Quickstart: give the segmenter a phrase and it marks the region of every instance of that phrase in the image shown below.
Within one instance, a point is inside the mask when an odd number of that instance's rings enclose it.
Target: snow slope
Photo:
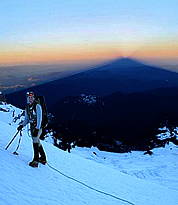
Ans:
[[[0,177],[0,205],[12,205],[16,204],[21,205],[35,204],[52,205],[58,204],[63,205],[101,205],[131,204],[140,205],[148,205],[146,204],[156,205],[160,204],[165,205],[169,204],[174,205],[178,204],[178,190],[172,188],[164,184],[164,186],[154,180],[150,181],[143,178],[138,178],[135,173],[132,173],[133,168],[132,157],[131,159],[123,161],[124,156],[118,165],[114,165],[114,160],[118,161],[120,158],[115,155],[110,153],[110,158],[104,162],[103,156],[100,156],[99,163],[87,156],[87,151],[73,150],[79,154],[65,152],[55,147],[49,143],[43,142],[44,148],[47,154],[48,162],[50,166],[46,165],[45,166],[40,164],[39,168],[34,168],[27,166],[32,157],[32,142],[25,129],[23,133],[22,139],[18,153],[20,155],[14,155],[12,154],[17,145],[19,137],[18,136],[6,151],[5,148],[16,132],[17,123],[8,124],[12,122],[12,115],[14,109],[16,117],[21,111],[21,110],[9,105],[1,105],[0,108],[8,110],[8,112],[0,111],[0,168],[1,172]],[[136,156],[133,155],[133,160],[139,165],[141,157],[148,157],[136,154]],[[175,180],[177,175],[173,175],[171,179]],[[154,159],[151,165],[156,166]],[[146,164],[142,170],[147,170]],[[163,160],[161,155],[158,154],[161,160]],[[178,154],[175,154],[174,161]],[[150,162],[148,169],[149,170],[151,166]],[[104,192],[104,193],[97,192],[97,190]],[[51,166],[55,168],[55,170],[49,167]],[[175,169],[177,165],[175,160]],[[74,180],[79,180],[80,183]],[[164,155],[168,154],[166,151]]]
[[[148,155],[144,155],[144,152],[139,151],[135,151],[130,153],[112,153],[101,151],[94,147],[90,148],[83,148],[77,147],[71,150],[71,153],[78,155],[84,158],[88,159],[115,169],[119,171],[132,176],[136,176],[138,178],[153,182],[178,191],[178,162],[177,164],[178,156],[178,146],[175,146],[172,142],[164,148],[156,148],[152,150],[153,154],[152,156]]]

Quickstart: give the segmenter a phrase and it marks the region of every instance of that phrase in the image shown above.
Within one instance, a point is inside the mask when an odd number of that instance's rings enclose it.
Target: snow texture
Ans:
[[[177,163],[178,151],[177,146],[170,144],[165,148],[157,148],[153,150],[153,156],[143,155],[143,152],[122,153],[122,154],[102,152],[95,148],[88,149],[86,148],[78,148],[72,149],[72,153],[65,152],[55,147],[50,143],[42,141],[45,150],[47,154],[47,158],[49,165],[45,165],[40,164],[38,168],[33,168],[27,165],[32,158],[32,141],[27,132],[27,128],[24,129],[21,143],[18,151],[19,155],[12,155],[18,144],[19,134],[15,139],[9,148],[6,151],[5,148],[17,131],[16,129],[20,120],[17,120],[15,124],[12,117],[14,109],[16,117],[23,111],[10,105],[1,105],[0,107],[8,111],[0,110],[0,164],[1,168],[0,181],[0,205],[12,205],[16,204],[21,205],[73,205],[113,205],[126,204],[145,205],[149,204],[154,205],[174,205],[178,204],[178,180]],[[96,190],[102,191],[103,193],[96,192]],[[55,170],[50,167],[51,165]]]

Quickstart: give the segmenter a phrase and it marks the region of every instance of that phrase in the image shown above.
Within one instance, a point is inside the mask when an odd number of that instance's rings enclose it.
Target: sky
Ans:
[[[37,0],[1,0],[0,7],[0,66],[22,65],[67,63],[74,64],[82,64],[90,62],[102,62],[122,57],[131,57],[150,62],[154,64],[163,65],[169,65],[173,66],[178,65],[178,0],[97,0]]]

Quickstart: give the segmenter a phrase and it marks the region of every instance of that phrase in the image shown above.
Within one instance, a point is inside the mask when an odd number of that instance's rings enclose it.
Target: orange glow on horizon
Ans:
[[[122,46],[118,44],[110,44],[106,45],[102,44],[98,45],[86,45],[74,46],[76,45],[58,47],[52,46],[48,48],[42,46],[37,48],[37,46],[33,48],[15,48],[6,50],[0,52],[0,66],[22,65],[33,64],[41,64],[52,63],[50,64],[61,63],[68,64],[72,63],[76,64],[85,63],[93,61],[94,62],[105,61],[115,59],[121,57],[128,57],[130,56],[134,58],[141,59],[154,60],[154,59],[159,61],[168,59],[168,60],[172,59],[178,63],[178,44],[174,43],[175,44],[165,43],[155,43],[151,43],[146,45],[135,46],[137,45],[131,43],[129,48],[129,43],[125,44],[123,42]]]
[[[74,47],[69,49],[64,48],[58,49],[36,49],[24,50],[10,51],[0,52],[0,65],[14,65],[33,64],[54,63],[60,63],[75,62],[79,63],[81,62],[106,60],[110,60],[117,57],[121,57],[121,56],[117,50],[115,49],[105,47],[85,48]]]
[[[172,43],[167,43],[152,44],[154,43],[140,47],[137,51],[134,52],[133,56],[144,58],[160,58],[158,59],[167,58],[178,58],[178,43],[174,42],[174,44]]]

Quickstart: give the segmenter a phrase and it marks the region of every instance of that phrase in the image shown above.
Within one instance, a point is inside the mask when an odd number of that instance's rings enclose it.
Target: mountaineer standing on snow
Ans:
[[[25,120],[21,123],[17,129],[19,130],[17,131],[23,130],[21,129],[29,123],[30,123],[31,137],[32,135],[33,144],[34,156],[33,160],[29,163],[29,166],[36,167],[38,167],[38,164],[39,162],[45,165],[47,163],[46,158],[46,156],[42,146],[40,142],[40,137],[42,133],[42,107],[39,102],[39,101],[36,100],[33,92],[27,92],[26,96],[27,98],[27,106],[25,110]],[[40,157],[39,158],[39,153],[42,156]]]

